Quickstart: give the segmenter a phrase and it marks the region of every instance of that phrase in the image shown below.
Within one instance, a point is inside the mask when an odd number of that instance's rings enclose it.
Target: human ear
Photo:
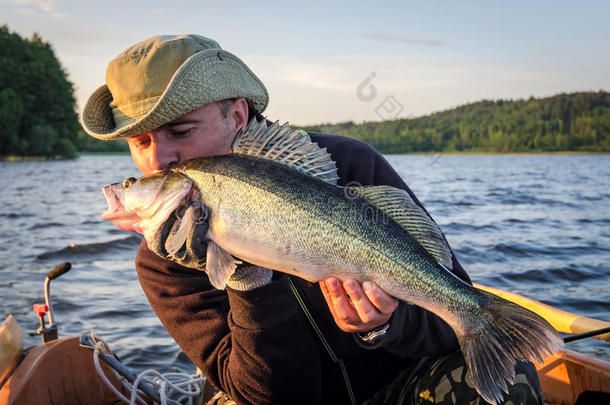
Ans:
[[[234,102],[229,111],[229,115],[231,119],[233,127],[233,133],[235,133],[241,129],[246,129],[248,122],[248,104],[244,98],[237,98]]]

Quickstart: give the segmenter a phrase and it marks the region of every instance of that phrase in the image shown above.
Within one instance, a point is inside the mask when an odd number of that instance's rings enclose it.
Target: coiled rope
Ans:
[[[111,367],[113,373],[121,382],[126,390],[132,392],[129,399],[109,380],[101,366],[100,361],[100,354],[107,356],[112,356],[104,342],[97,340],[92,332],[91,338],[95,344],[93,350],[93,360],[98,374],[104,382],[117,396],[122,401],[131,405],[140,404],[147,404],[144,395],[147,395],[139,388],[143,383],[147,383],[158,391],[161,405],[197,405],[202,396],[202,389],[204,380],[204,376],[190,375],[183,373],[170,373],[162,374],[153,369],[146,370],[139,374],[132,383]]]

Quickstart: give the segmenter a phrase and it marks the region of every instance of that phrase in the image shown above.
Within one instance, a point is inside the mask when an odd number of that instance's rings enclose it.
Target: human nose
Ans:
[[[176,165],[180,162],[179,151],[173,146],[171,142],[167,142],[163,137],[153,137],[151,144],[149,159],[149,167],[155,172],[161,172]]]

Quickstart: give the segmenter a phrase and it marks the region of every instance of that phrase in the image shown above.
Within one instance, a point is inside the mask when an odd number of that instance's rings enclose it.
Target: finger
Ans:
[[[336,320],[337,318],[334,308],[334,306],[330,293],[326,284],[325,280],[324,280],[319,283],[319,284],[325,300],[334,319]]]
[[[385,319],[385,315],[380,313],[380,311],[373,305],[365,294],[360,284],[350,279],[344,280],[343,286],[354,304],[354,307],[361,321],[366,324],[372,324],[380,322],[382,318]]]
[[[398,300],[394,297],[390,295],[382,289],[376,284],[369,281],[365,281],[362,286],[364,293],[372,305],[380,312],[384,314],[390,314],[394,312],[398,305]]]
[[[335,305],[325,280],[324,280],[319,283],[325,300],[332,316],[335,322],[339,328],[345,332],[351,332],[351,327],[339,318],[335,310]]]
[[[347,325],[353,326],[359,324],[360,320],[358,314],[352,305],[343,287],[337,278],[327,278],[326,284],[330,293],[331,300],[335,313],[337,319],[343,322]]]

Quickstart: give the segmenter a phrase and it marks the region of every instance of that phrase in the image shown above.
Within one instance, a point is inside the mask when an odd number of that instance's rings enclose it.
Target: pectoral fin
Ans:
[[[214,287],[221,290],[225,288],[226,283],[235,271],[237,264],[241,264],[241,261],[235,259],[234,257],[212,241],[208,241],[207,250],[206,271],[211,282]]]
[[[175,256],[178,251],[182,248],[187,240],[188,235],[192,230],[195,225],[196,217],[196,208],[193,204],[186,209],[186,210],[183,216],[180,220],[179,227],[176,232],[167,239],[165,247],[167,252],[171,256]]]

